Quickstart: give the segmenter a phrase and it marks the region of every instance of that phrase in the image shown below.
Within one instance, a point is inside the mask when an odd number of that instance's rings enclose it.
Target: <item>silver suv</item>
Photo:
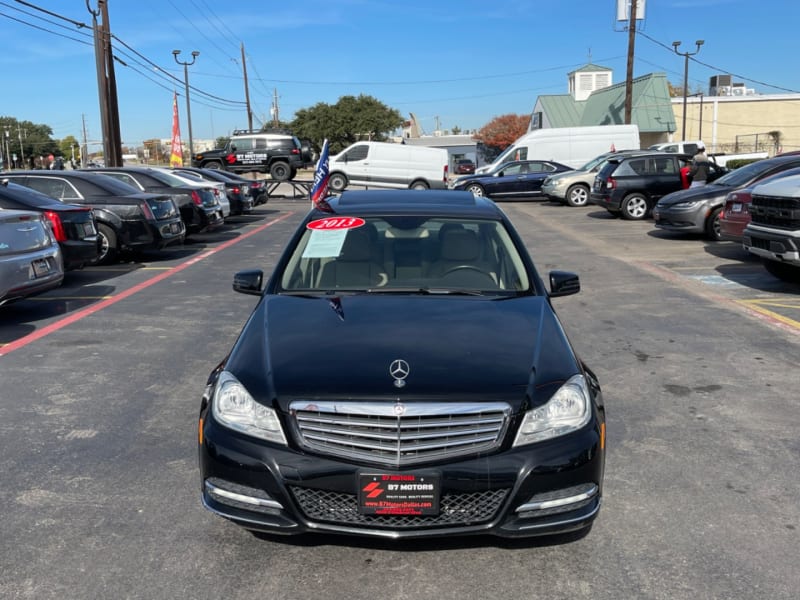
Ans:
[[[593,159],[578,169],[549,176],[544,182],[542,188],[543,193],[551,200],[561,202],[573,207],[586,206],[589,201],[590,191],[597,173],[605,164],[608,158],[612,156],[616,156],[636,151],[630,150],[604,153]]]

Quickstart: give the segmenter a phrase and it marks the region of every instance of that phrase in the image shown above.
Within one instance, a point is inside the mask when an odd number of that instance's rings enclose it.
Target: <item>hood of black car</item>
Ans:
[[[724,198],[731,189],[723,186],[708,184],[704,186],[676,191],[666,195],[657,202],[658,207],[665,207],[684,202],[708,199]]]
[[[283,409],[293,399],[367,399],[508,400],[517,405],[528,395],[534,397],[534,390],[565,381],[580,369],[559,322],[545,297],[527,296],[507,299],[455,296],[420,296],[365,294],[335,298],[279,296],[266,297],[255,310],[225,365],[259,401],[269,402],[277,398]],[[409,366],[401,387],[389,367],[399,359]]]

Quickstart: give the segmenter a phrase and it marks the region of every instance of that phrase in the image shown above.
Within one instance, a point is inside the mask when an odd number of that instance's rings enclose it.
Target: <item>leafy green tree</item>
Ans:
[[[402,126],[404,121],[399,111],[390,108],[375,98],[364,94],[357,96],[343,96],[333,105],[319,103],[309,108],[298,110],[290,127],[297,137],[312,140],[319,150],[325,138],[329,139],[330,153],[337,153],[354,142],[365,139],[376,141],[385,141],[391,132]]]
[[[74,158],[76,163],[80,164],[80,144],[74,136],[70,135],[59,141],[59,154],[64,157],[64,159],[70,161],[73,157],[73,150],[74,152]]]
[[[17,167],[23,166],[21,157],[25,158],[25,167],[30,167],[36,160],[36,165],[41,157],[59,153],[58,141],[52,139],[52,130],[48,125],[40,124],[35,124],[29,121],[19,121],[12,117],[0,117],[0,128],[4,141],[7,139],[10,153],[17,155]],[[7,130],[9,134],[6,139],[5,135]]]

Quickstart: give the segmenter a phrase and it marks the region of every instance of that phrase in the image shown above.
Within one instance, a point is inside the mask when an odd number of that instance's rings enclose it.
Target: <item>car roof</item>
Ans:
[[[646,150],[641,151],[634,151],[630,153],[625,153],[618,156],[611,156],[607,159],[609,163],[618,163],[630,159],[646,157],[665,157],[663,156],[671,157],[673,156],[687,160],[692,158],[692,156],[684,153],[680,153]]]
[[[503,213],[494,202],[482,197],[476,197],[471,192],[450,190],[347,190],[338,197],[331,197],[326,200],[331,211],[318,208],[311,211],[315,218],[329,216],[331,212],[343,215],[375,216],[394,215],[443,216],[449,217],[480,218],[495,220],[503,220]]]

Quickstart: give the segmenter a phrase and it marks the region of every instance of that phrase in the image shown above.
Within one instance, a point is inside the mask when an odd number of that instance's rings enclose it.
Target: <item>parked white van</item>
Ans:
[[[516,160],[550,160],[578,168],[601,154],[614,150],[640,150],[639,130],[637,125],[606,125],[594,126],[536,129],[525,134],[518,139],[490,164],[479,168],[475,173],[485,173],[504,163]]]
[[[329,168],[329,188],[337,193],[351,184],[375,187],[423,189],[446,188],[448,173],[448,152],[444,149],[393,143],[364,141],[355,143],[330,159]]]

